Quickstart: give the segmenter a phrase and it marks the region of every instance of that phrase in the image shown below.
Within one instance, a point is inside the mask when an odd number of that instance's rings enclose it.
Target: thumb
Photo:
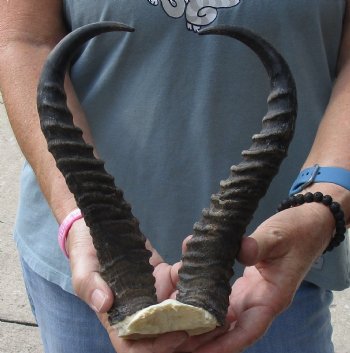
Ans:
[[[272,260],[280,258],[288,252],[290,240],[286,233],[286,227],[282,227],[278,222],[273,222],[269,221],[262,224],[248,237],[243,237],[241,244],[241,248],[237,258],[244,265],[249,266],[253,266],[262,261]]]
[[[76,294],[78,296],[83,300],[97,313],[103,313],[109,310],[113,303],[114,297],[112,292],[108,285],[102,278],[99,273],[99,263],[96,255],[96,251],[93,245],[89,229],[86,225],[83,219],[75,222],[70,230],[67,241],[67,248],[70,258],[70,264],[72,275],[72,284]]]

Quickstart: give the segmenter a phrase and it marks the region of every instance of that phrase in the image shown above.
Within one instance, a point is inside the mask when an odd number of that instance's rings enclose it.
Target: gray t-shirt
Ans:
[[[192,1],[178,0],[176,8],[167,0],[104,0],[98,1],[66,0],[64,10],[67,26],[72,30],[86,24],[106,20],[114,20],[135,27],[135,33],[109,33],[91,41],[78,52],[74,59],[71,71],[72,80],[88,119],[99,154],[106,162],[106,168],[115,178],[117,185],[125,191],[125,195],[141,225],[141,229],[167,262],[174,262],[180,260],[182,240],[191,233],[193,223],[199,219],[202,209],[209,205],[210,195],[219,189],[219,181],[228,177],[230,165],[239,163],[241,151],[249,146],[252,135],[260,130],[262,118],[266,111],[266,100],[269,88],[267,76],[262,65],[254,54],[242,44],[230,38],[214,36],[198,36],[197,29],[221,24],[241,26],[257,32],[279,50],[288,62],[296,80],[299,108],[296,133],[288,156],[262,202],[249,228],[249,233],[260,223],[273,214],[279,202],[285,198],[304,161],[313,142],[316,130],[328,101],[334,80],[345,5],[345,0],[282,1],[224,0]],[[37,273],[72,292],[68,262],[61,253],[57,244],[57,225],[40,191],[30,166],[26,164],[23,171],[21,193],[15,235],[21,255]],[[308,276],[308,280],[326,288],[339,289],[349,285],[348,241],[336,250],[320,258]]]

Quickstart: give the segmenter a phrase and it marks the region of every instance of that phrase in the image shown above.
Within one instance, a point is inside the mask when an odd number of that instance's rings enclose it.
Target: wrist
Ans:
[[[51,206],[52,211],[58,223],[59,224],[63,224],[62,223],[67,216],[67,215],[73,211],[78,208],[75,200],[73,195],[71,194],[67,194],[66,197],[62,197],[62,194],[59,198],[53,199],[52,197],[49,203]]]
[[[319,191],[325,195],[330,195],[334,201],[339,203],[344,213],[344,219],[347,227],[350,227],[350,191],[338,185],[330,183],[316,183],[318,184],[313,184],[304,189],[300,194],[305,194],[308,192],[314,193]],[[322,204],[317,206],[322,207]]]
[[[317,203],[319,205],[324,209],[328,209],[328,218],[324,210],[321,214],[314,213],[315,222],[319,227],[322,223],[322,233],[325,237],[328,235],[330,239],[324,239],[328,244],[328,245],[324,252],[331,251],[336,247],[340,245],[340,243],[344,241],[346,233],[346,228],[345,224],[344,213],[339,203],[333,200],[333,198],[329,195],[325,195],[319,191],[315,192],[316,193],[308,192],[304,194],[300,193],[296,195],[290,196],[286,199],[282,201],[278,208],[278,212],[293,207],[303,206],[309,204],[315,204],[311,211],[315,212]],[[333,221],[332,223],[329,219],[329,215],[332,215]],[[305,212],[303,216],[309,218]],[[333,225],[334,229],[328,227]],[[318,213],[321,209],[320,207]]]
[[[314,166],[303,168],[291,187],[289,194],[291,195],[300,194],[320,192],[326,195],[330,195],[333,199],[335,201],[339,203],[344,212],[346,225],[350,225],[350,170],[339,167],[320,166],[316,164]]]
[[[80,209],[77,208],[72,211],[66,215],[59,227],[58,234],[58,242],[61,249],[64,254],[68,259],[69,257],[69,253],[68,255],[66,244],[68,235],[71,228],[76,221],[81,219],[83,216],[80,210]]]
[[[292,195],[299,193],[307,187],[315,183],[330,183],[338,185],[350,191],[350,170],[345,169],[340,167],[330,166],[321,166],[316,164],[311,167],[306,168],[301,171],[292,185],[289,193]]]

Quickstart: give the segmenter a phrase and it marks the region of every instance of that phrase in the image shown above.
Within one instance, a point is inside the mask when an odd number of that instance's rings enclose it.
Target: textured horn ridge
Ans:
[[[270,78],[271,91],[268,98],[268,111],[263,120],[261,132],[253,136],[253,145],[247,150],[242,152],[242,162],[236,166],[232,166],[230,177],[220,183],[220,191],[216,194],[212,195],[209,209],[204,209],[202,213],[202,219],[194,225],[193,238],[187,243],[187,250],[183,257],[183,265],[179,272],[179,279],[177,300],[183,303],[203,308],[215,316],[220,325],[224,324],[229,302],[230,288],[230,279],[233,274],[233,265],[240,247],[241,240],[247,226],[251,220],[260,200],[265,194],[283,159],[287,154],[287,150],[293,135],[297,108],[295,84],[287,64],[281,56],[265,41],[251,32],[241,28],[233,27],[216,27],[199,32],[201,34],[219,34],[238,39],[251,48],[259,57],[263,63]]]
[[[145,238],[139,228],[138,222],[131,212],[131,207],[124,201],[122,191],[115,186],[113,177],[107,173],[104,167],[104,162],[95,158],[93,152],[93,147],[84,142],[81,129],[74,126],[72,115],[67,106],[64,88],[64,81],[65,73],[75,49],[89,39],[101,33],[113,31],[133,31],[131,27],[111,22],[104,22],[85,26],[73,32],[63,39],[57,47],[52,51],[43,70],[38,89],[38,108],[42,130],[47,140],[49,150],[55,158],[57,166],[64,176],[69,189],[74,195],[78,206],[81,210],[91,233],[101,267],[101,274],[113,291],[115,295],[114,305],[109,313],[109,319],[112,324],[118,322],[144,308],[157,303],[154,284],[153,268],[149,263],[150,253],[145,247]]]

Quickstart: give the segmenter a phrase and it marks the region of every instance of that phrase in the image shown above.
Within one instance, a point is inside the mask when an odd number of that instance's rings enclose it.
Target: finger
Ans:
[[[247,311],[240,316],[239,321],[236,322],[233,329],[222,335],[210,342],[201,346],[193,352],[198,353],[237,353],[241,352],[254,343],[260,338],[262,337],[269,327],[274,317],[274,314],[268,307],[263,306],[259,307],[255,307]]]
[[[174,288],[176,288],[176,285],[179,279],[178,274],[178,272],[182,265],[182,261],[175,263],[171,268],[170,274],[171,278],[171,282],[172,282]]]
[[[184,254],[185,253],[187,249],[187,245],[188,241],[190,241],[192,239],[193,235],[188,235],[184,240],[182,243],[182,254]]]
[[[178,347],[182,345],[188,338],[187,332],[179,331],[177,332],[173,332],[164,334],[156,338],[153,343],[152,349],[152,353],[171,353],[176,351]]]
[[[169,298],[170,294],[174,291],[174,287],[171,281],[171,276],[170,274],[172,266],[166,263],[162,263],[158,265],[154,268],[153,275],[155,278],[155,285],[157,296],[158,301],[162,301]]]
[[[145,246],[150,252],[151,250],[152,255],[149,261],[152,266],[155,267],[164,262],[163,258],[160,255],[157,251],[151,244],[149,240],[146,240]]]
[[[176,294],[175,289],[176,291],[176,285],[178,281],[178,273],[179,269],[182,265],[182,262],[178,262],[173,265],[170,265],[166,263],[162,263],[155,267],[153,274],[156,280],[155,284],[157,295],[158,301],[162,301],[166,299],[175,299]]]
[[[91,307],[95,311],[100,313],[108,311],[113,302],[114,297],[112,292],[108,285],[101,277],[99,273],[99,264],[89,231],[83,220],[75,222],[70,231],[68,239],[68,249],[70,256],[70,263],[72,274],[72,282],[75,293]]]
[[[174,332],[163,334],[153,339],[142,339],[137,341],[133,341],[120,339],[115,339],[115,347],[118,352],[139,353],[172,353],[176,351],[177,347],[183,343],[188,337],[187,333],[180,331]]]
[[[217,337],[222,335],[226,332],[227,332],[230,327],[231,326],[227,323],[224,325],[215,329],[214,330],[204,334],[196,336],[192,336],[187,339],[183,344],[177,347],[177,352],[192,352],[198,348],[199,347],[213,340]]]

